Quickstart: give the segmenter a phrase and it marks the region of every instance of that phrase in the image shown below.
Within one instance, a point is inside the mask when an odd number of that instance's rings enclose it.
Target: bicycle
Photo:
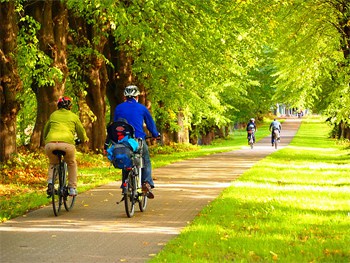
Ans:
[[[143,193],[142,189],[141,180],[142,171],[143,165],[142,153],[143,147],[143,143],[146,143],[140,138],[137,139],[139,146],[138,151],[133,153],[132,158],[132,167],[128,167],[123,169],[122,197],[121,201],[116,203],[118,204],[123,201],[125,206],[125,212],[129,218],[133,217],[135,210],[135,204],[138,203],[140,211],[143,212],[145,211],[147,206],[148,200],[147,194]]]
[[[51,187],[50,191],[52,195],[47,197],[50,198],[51,196],[53,211],[55,216],[58,216],[63,203],[66,211],[70,211],[73,207],[75,202],[76,196],[69,196],[69,189],[67,179],[67,164],[64,159],[65,151],[59,150],[54,150],[53,153],[58,157],[59,163],[54,166],[53,170],[53,174]],[[78,139],[75,140],[76,146],[82,142]]]
[[[278,129],[274,129],[273,134],[273,145],[275,148],[276,149],[278,148],[279,138],[279,131]]]
[[[254,146],[254,132],[256,131],[252,130],[248,130],[248,143],[250,146],[252,150]]]

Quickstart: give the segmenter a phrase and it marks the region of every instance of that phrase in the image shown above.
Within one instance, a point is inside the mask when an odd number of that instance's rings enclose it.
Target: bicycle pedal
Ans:
[[[116,202],[116,204],[120,204],[121,202],[125,200],[124,196],[119,202]]]

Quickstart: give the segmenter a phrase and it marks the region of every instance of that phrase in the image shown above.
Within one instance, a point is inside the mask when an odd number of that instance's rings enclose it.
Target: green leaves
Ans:
[[[274,97],[282,101],[288,102],[293,106],[306,107],[313,108],[318,111],[325,110],[331,115],[336,114],[339,121],[347,119],[350,113],[344,103],[348,100],[349,95],[346,95],[349,85],[349,79],[345,77],[349,75],[349,63],[348,58],[344,56],[346,50],[342,49],[343,40],[349,41],[350,35],[346,35],[340,30],[343,19],[349,21],[349,15],[350,5],[345,1],[328,1],[320,0],[316,1],[295,1],[285,5],[281,0],[280,12],[274,15],[274,21],[280,26],[274,28],[278,33],[273,43],[277,51],[273,59],[277,69],[276,75],[276,85],[277,92]],[[340,108],[344,110],[339,111]]]

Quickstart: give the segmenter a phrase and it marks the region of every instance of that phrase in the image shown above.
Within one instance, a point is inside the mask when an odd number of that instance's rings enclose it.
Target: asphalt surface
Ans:
[[[97,263],[104,262],[146,262],[159,252],[169,240],[177,236],[180,232],[207,204],[213,200],[240,175],[261,159],[276,151],[271,145],[269,136],[258,142],[252,150],[248,145],[240,150],[212,155],[179,162],[153,170],[156,187],[154,191],[155,199],[149,200],[147,210],[143,213],[136,207],[134,218],[128,218],[125,213],[123,203],[116,205],[121,198],[120,182],[111,183],[78,195],[74,209],[70,212],[62,211],[58,217],[53,216],[52,206],[48,206],[31,212],[25,215],[0,224],[0,262],[4,263],[47,262]],[[281,142],[278,150],[288,145],[294,136],[300,125],[300,119],[287,119],[283,124],[283,129],[281,135]]]

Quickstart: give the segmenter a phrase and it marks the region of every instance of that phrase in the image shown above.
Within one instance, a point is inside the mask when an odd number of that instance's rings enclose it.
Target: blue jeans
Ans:
[[[154,187],[154,183],[152,177],[152,170],[150,157],[147,143],[144,140],[143,147],[143,162],[144,166],[142,169],[142,179],[141,177],[142,182],[148,182],[153,189]]]
[[[151,188],[154,188],[154,183],[152,177],[152,170],[150,157],[147,143],[145,142],[147,141],[143,141],[143,160],[142,177],[141,179],[142,183],[147,182],[150,184]],[[124,170],[122,170],[122,173],[123,177],[122,181],[124,181],[128,173]],[[120,187],[123,188],[123,185]]]

